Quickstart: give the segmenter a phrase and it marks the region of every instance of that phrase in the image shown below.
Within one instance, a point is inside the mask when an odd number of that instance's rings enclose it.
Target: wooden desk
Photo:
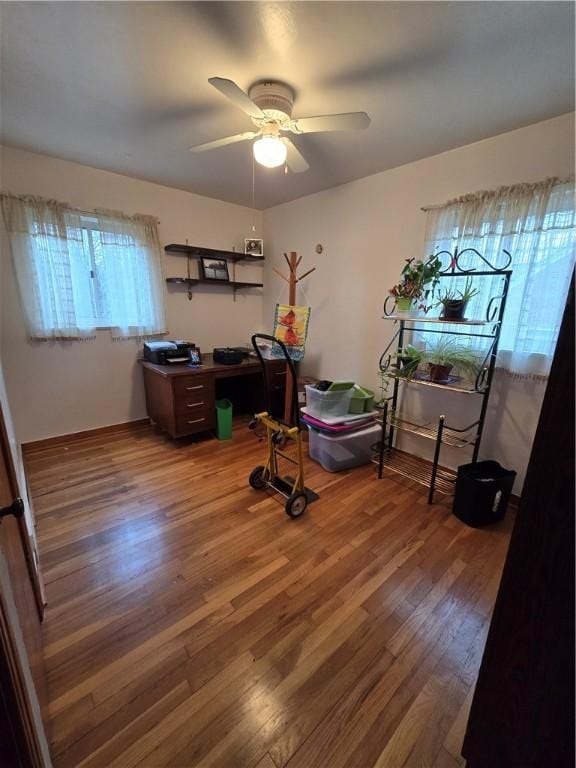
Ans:
[[[225,365],[213,362],[212,355],[202,355],[202,367],[192,368],[184,364],[159,365],[143,361],[143,366],[147,413],[151,420],[175,438],[194,434],[216,428],[215,399],[220,396],[229,396],[235,406],[241,405],[243,410],[259,411],[265,409],[265,396],[260,364],[255,358],[246,358],[238,365]],[[274,402],[282,403],[284,396],[286,364],[281,360],[266,361],[271,396]]]

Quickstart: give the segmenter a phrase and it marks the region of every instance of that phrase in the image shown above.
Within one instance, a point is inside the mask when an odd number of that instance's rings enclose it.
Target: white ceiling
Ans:
[[[2,37],[1,138],[5,143],[237,203],[251,205],[251,144],[237,144],[196,156],[186,149],[191,145],[251,129],[250,120],[207,83],[209,76],[230,77],[246,89],[259,78],[279,79],[292,85],[297,93],[294,116],[365,110],[373,117],[371,127],[365,132],[306,135],[293,138],[312,166],[308,173],[284,175],[283,169],[256,168],[256,207],[267,207],[551,117],[574,110],[574,4],[565,2],[13,2],[1,4]]]

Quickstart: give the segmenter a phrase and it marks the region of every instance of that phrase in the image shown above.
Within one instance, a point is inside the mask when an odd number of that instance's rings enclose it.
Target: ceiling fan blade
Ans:
[[[367,129],[371,121],[369,116],[364,112],[352,112],[339,114],[301,118],[293,120],[290,127],[293,133],[310,133],[336,131]]]
[[[250,131],[226,137],[191,147],[188,149],[193,152],[202,152],[213,149],[247,140],[255,138],[259,135],[259,132]]]
[[[288,166],[292,172],[299,173],[307,171],[310,167],[308,163],[297,147],[288,139],[284,138],[287,149],[287,156],[286,161]]]
[[[217,77],[212,77],[207,81],[215,88],[234,103],[238,107],[248,115],[255,118],[264,118],[265,116],[263,112],[236,83],[229,79]]]

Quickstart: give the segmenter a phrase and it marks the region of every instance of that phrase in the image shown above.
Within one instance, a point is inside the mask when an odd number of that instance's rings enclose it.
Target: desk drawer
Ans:
[[[211,402],[213,405],[214,399],[214,385],[213,378],[208,375],[203,375],[182,376],[177,378],[174,382],[174,393],[177,402],[181,401],[198,402],[203,401],[206,403]]]
[[[208,411],[204,411],[201,413],[181,414],[177,415],[175,421],[177,435],[193,434],[211,429],[215,427],[215,413],[213,408]]]
[[[212,400],[201,400],[197,397],[178,400],[174,403],[174,414],[177,419],[181,418],[188,419],[198,419],[203,416],[212,418],[216,409],[216,403]]]
[[[206,387],[199,389],[184,393],[178,393],[174,399],[174,411],[177,415],[190,414],[204,416],[204,412],[213,411],[216,406],[214,399],[214,393]]]

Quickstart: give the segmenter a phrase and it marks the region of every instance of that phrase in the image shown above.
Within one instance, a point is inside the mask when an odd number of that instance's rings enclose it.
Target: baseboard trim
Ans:
[[[128,432],[137,430],[143,426],[150,424],[150,419],[146,417],[141,419],[82,431],[68,434],[55,436],[22,444],[22,450],[24,455],[41,450],[97,436],[121,432]]]

